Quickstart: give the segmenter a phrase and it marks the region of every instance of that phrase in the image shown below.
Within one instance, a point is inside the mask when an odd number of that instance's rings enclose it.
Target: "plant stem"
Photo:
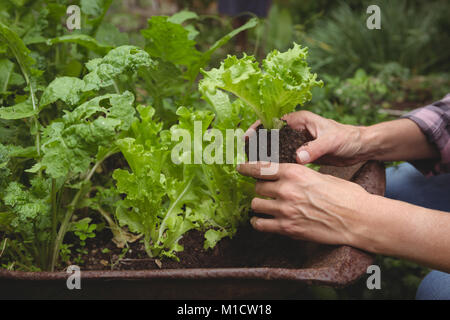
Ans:
[[[35,141],[38,157],[40,158],[41,153],[40,144],[40,124],[36,114],[32,116],[35,125],[36,133],[36,137]],[[29,77],[26,71],[22,69],[22,72],[25,78],[26,82],[29,86],[30,90],[30,94],[34,111],[38,111],[38,107],[37,105],[34,91],[33,86]]]
[[[148,234],[148,232],[147,232],[144,237],[144,242],[145,250],[149,257],[153,258],[153,255],[151,250],[150,243],[151,238]]]
[[[52,257],[50,267],[50,271],[54,271],[58,258],[59,250],[62,243],[66,234],[72,217],[75,210],[77,209],[80,198],[89,192],[90,188],[87,187],[92,177],[96,170],[101,164],[104,160],[113,154],[118,150],[115,146],[111,151],[106,154],[102,159],[98,160],[89,172],[83,182],[81,187],[75,195],[72,201],[69,205],[63,221],[59,229],[54,245],[52,253]]]
[[[120,94],[120,90],[116,81],[114,79],[112,80],[114,88],[117,94]]]
[[[191,178],[185,186],[182,191],[177,198],[172,204],[168,210],[167,213],[163,219],[160,226],[158,240],[157,244],[158,243],[160,242],[164,232],[167,221],[167,220],[171,215],[173,210],[178,204],[182,199],[186,193],[189,189],[193,180],[193,178]]]
[[[255,46],[254,48],[253,55],[257,57],[258,52],[260,43],[261,33],[261,29],[259,29],[259,31],[257,26],[256,33],[256,37]]]
[[[2,247],[0,254],[0,259],[3,254],[6,248],[6,243],[7,245],[8,238],[6,238],[2,241],[3,245],[3,249]]]
[[[69,204],[67,213],[65,214],[64,219],[59,229],[59,231],[55,240],[50,267],[50,271],[54,271],[58,258],[59,250],[64,238],[71,220],[73,213],[77,207],[79,201],[81,197],[85,190],[84,185],[78,191],[70,204]]]
[[[52,179],[52,189],[51,193],[52,209],[52,230],[51,235],[50,248],[49,263],[51,263],[51,260],[50,260],[53,255],[52,249],[54,248],[55,243],[56,239],[57,219],[57,211],[58,213],[57,204],[57,196],[56,183],[56,179]]]
[[[56,44],[55,53],[55,66],[59,66],[60,62],[60,45],[58,44]]]

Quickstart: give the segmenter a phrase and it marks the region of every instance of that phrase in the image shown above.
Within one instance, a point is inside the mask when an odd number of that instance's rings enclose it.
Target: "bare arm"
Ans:
[[[439,154],[436,148],[428,142],[425,136],[418,126],[412,120],[406,119],[400,119],[381,123],[366,127],[361,127],[361,142],[360,157],[364,160],[373,159],[383,161],[404,161],[439,158]]]
[[[408,259],[429,267],[450,273],[450,214],[442,211],[433,210],[378,196],[369,195],[366,204],[360,207],[360,212],[365,213],[352,218],[359,220],[356,224],[350,245],[364,249],[371,252]]]

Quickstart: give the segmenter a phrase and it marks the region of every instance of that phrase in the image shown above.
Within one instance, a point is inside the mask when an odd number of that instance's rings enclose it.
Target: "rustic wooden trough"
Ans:
[[[81,289],[68,290],[66,282],[70,274],[63,272],[24,272],[0,270],[0,299],[28,298],[49,299],[72,299],[83,298],[96,299],[100,298],[109,299],[225,299],[273,299],[302,298],[304,285],[316,284],[343,287],[355,281],[366,273],[367,267],[373,263],[373,256],[360,250],[346,246],[332,246],[312,244],[306,244],[306,262],[296,268],[225,268],[175,269],[128,271],[81,271]],[[348,167],[336,167],[322,166],[321,172],[354,181],[362,186],[370,193],[383,195],[385,190],[385,174],[384,167],[380,162],[371,161]]]

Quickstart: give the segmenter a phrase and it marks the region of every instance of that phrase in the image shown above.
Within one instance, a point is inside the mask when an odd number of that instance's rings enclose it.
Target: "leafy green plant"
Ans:
[[[242,26],[226,34],[214,43],[205,51],[198,50],[196,39],[199,33],[192,22],[201,19],[195,13],[188,11],[182,11],[170,17],[156,16],[148,20],[148,27],[140,31],[146,41],[145,49],[154,60],[158,62],[158,67],[150,73],[146,73],[141,75],[145,82],[144,89],[150,94],[145,101],[155,108],[157,117],[164,120],[167,127],[176,122],[176,111],[178,107],[186,105],[199,106],[199,98],[195,81],[198,77],[201,68],[205,68],[209,63],[213,54],[235,36],[242,31],[255,27],[258,23],[258,19],[252,19]]]
[[[73,1],[62,0],[57,2],[49,0],[38,0],[36,1],[2,1],[2,14],[0,18],[0,22],[9,27],[22,39],[24,44],[30,49],[32,58],[37,61],[44,81],[52,80],[55,74],[63,76],[80,76],[84,73],[83,62],[99,55],[103,55],[113,48],[127,43],[128,38],[127,34],[122,33],[114,26],[104,22],[105,15],[113,0]],[[67,20],[66,11],[68,6],[74,4],[81,8],[82,20],[81,30],[75,30],[69,33],[61,22]]]
[[[44,90],[39,100],[32,86],[42,73],[34,67],[35,61],[28,57],[30,52],[19,37],[8,26],[0,25],[2,37],[7,40],[8,48],[19,63],[25,82],[29,89],[29,95],[27,99],[12,106],[0,108],[0,118],[8,122],[8,128],[14,127],[14,121],[21,120],[29,124],[29,135],[35,137],[33,144],[28,137],[24,139],[17,145],[2,146],[2,175],[8,174],[17,163],[17,158],[25,158],[21,161],[23,170],[14,180],[2,187],[2,219],[9,222],[0,226],[22,241],[25,254],[31,256],[34,263],[44,269],[55,269],[59,255],[59,249],[72,222],[73,213],[82,206],[82,201],[90,192],[93,176],[104,160],[119,150],[113,142],[129,129],[134,116],[134,95],[128,91],[118,92],[117,85],[122,81],[127,81],[127,73],[142,68],[150,68],[154,63],[145,51],[131,46],[123,46],[110,51],[104,58],[93,59],[87,64],[88,72],[82,79],[73,77],[61,77],[54,80]],[[97,94],[104,89],[114,88],[117,93]]]
[[[200,121],[203,137],[210,127],[224,134],[228,128],[248,127],[256,118],[250,117],[246,111],[250,105],[266,126],[272,128],[279,125],[281,116],[293,110],[297,104],[306,102],[311,97],[310,88],[321,84],[310,71],[305,61],[306,50],[297,45],[285,53],[273,52],[263,61],[264,73],[252,57],[244,56],[241,60],[230,56],[223,62],[220,68],[204,72],[205,76],[199,86],[205,100],[211,104],[216,114],[203,110],[193,110],[181,106],[177,111],[178,123],[166,131],[161,124],[155,121],[155,111],[152,107],[138,106],[140,119],[133,122],[130,136],[117,142],[130,167],[131,171],[119,169],[114,172],[113,176],[117,183],[118,190],[127,196],[119,203],[116,214],[119,222],[134,232],[143,234],[145,247],[149,256],[154,257],[166,256],[177,259],[176,252],[183,250],[178,242],[187,231],[194,229],[205,232],[205,248],[212,248],[221,238],[234,235],[238,226],[246,220],[253,185],[250,180],[241,176],[235,171],[234,166],[237,162],[237,154],[232,164],[194,164],[191,152],[184,152],[173,162],[169,161],[169,157],[173,157],[174,137],[181,128],[189,133],[194,140],[195,121]],[[238,98],[231,103],[228,94],[216,88],[232,91]]]
[[[90,238],[95,238],[96,235],[95,232],[97,228],[97,224],[91,223],[92,219],[87,217],[87,218],[82,219],[77,221],[77,222],[72,224],[70,231],[73,231],[75,235],[79,238],[81,247],[86,245],[86,240]]]
[[[250,191],[251,183],[235,171],[232,165],[204,165],[176,164],[170,161],[171,151],[174,146],[170,136],[180,129],[188,130],[194,136],[194,121],[202,121],[203,135],[211,124],[214,117],[210,111],[195,111],[182,107],[178,109],[179,123],[168,130],[162,130],[162,124],[154,120],[155,111],[152,107],[137,106],[141,118],[133,123],[131,137],[123,139],[117,142],[130,167],[131,172],[121,169],[116,170],[113,175],[117,182],[117,189],[127,197],[119,203],[116,214],[121,225],[126,225],[132,231],[144,235],[144,242],[148,255],[152,257],[166,256],[177,259],[176,252],[184,249],[177,243],[187,231],[194,229],[206,231],[205,248],[212,247],[223,237],[234,235],[239,224],[245,221],[250,199],[242,191]]]
[[[330,118],[342,123],[357,125],[370,125],[388,119],[388,114],[381,112],[382,108],[390,106],[391,97],[393,93],[390,89],[394,84],[390,82],[385,81],[380,77],[369,76],[364,70],[360,69],[350,78],[344,79],[324,74],[323,77],[325,84],[324,88],[313,88],[313,99],[304,108],[327,118]]]
[[[388,93],[388,88],[382,80],[378,78],[368,76],[362,69],[358,69],[353,77],[341,82],[334,90],[334,95],[345,108],[347,114],[355,114],[360,124],[370,124],[378,122],[382,120],[382,116],[379,112],[384,99]]]
[[[65,16],[66,3],[55,3],[51,1],[36,1],[33,5],[22,7],[15,3],[8,3],[0,18],[0,98],[3,105],[0,109],[0,231],[6,233],[9,240],[2,258],[15,260],[17,268],[54,270],[57,266],[61,248],[66,251],[62,255],[67,258],[68,248],[64,241],[67,231],[72,230],[81,238],[92,236],[91,231],[82,229],[93,210],[105,220],[113,234],[113,241],[121,248],[145,235],[148,240],[148,231],[131,234],[119,226],[115,211],[121,201],[120,196],[112,186],[111,168],[102,175],[95,174],[104,170],[104,161],[122,150],[131,162],[133,152],[126,149],[126,139],[138,124],[135,111],[136,99],[153,101],[160,116],[165,118],[165,126],[170,127],[178,116],[172,110],[183,102],[202,107],[194,83],[201,68],[207,66],[213,53],[238,33],[256,25],[256,19],[222,37],[205,51],[199,51],[194,40],[198,32],[188,21],[200,19],[196,14],[186,11],[170,17],[156,16],[149,20],[149,27],[141,32],[146,40],[145,50],[135,46],[125,45],[126,37],[110,24],[102,22],[111,1],[83,1],[79,3],[84,16],[82,29],[67,34],[58,22]],[[179,239],[162,240],[167,234],[165,226],[178,221],[181,201],[171,192],[168,197],[174,204],[156,239],[164,244],[154,250],[168,250],[170,256]],[[186,178],[168,175],[168,183],[177,190],[193,185],[193,173],[186,173]],[[144,134],[135,144],[139,145],[147,139]],[[211,122],[212,115],[204,112]],[[167,39],[168,30],[173,37]],[[222,235],[231,234],[230,229]]]
[[[311,73],[306,61],[307,48],[302,48],[297,43],[294,47],[282,53],[274,49],[262,62],[263,71],[253,56],[244,55],[240,60],[235,56],[230,56],[222,62],[220,68],[204,72],[205,77],[200,83],[200,89],[206,100],[220,113],[220,104],[225,98],[223,94],[217,92],[217,88],[230,92],[245,105],[251,108],[267,129],[281,128],[283,124],[280,117],[295,110],[297,105],[302,105],[311,99],[311,87],[323,85],[321,81],[316,80],[317,75]]]
[[[65,263],[69,263],[72,255],[72,251],[71,249],[73,246],[73,244],[67,244],[63,243],[60,248],[60,252],[59,252],[61,260],[61,261]]]

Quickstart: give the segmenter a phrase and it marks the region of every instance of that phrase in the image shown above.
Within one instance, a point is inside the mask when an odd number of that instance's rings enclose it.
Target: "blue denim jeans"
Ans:
[[[411,165],[408,163],[403,163],[398,166],[386,169],[386,197],[403,201],[413,204],[432,209],[450,212],[450,174],[446,174],[430,177],[425,177]],[[432,271],[424,278],[419,287],[416,295],[416,299],[424,300],[435,299],[441,299],[450,300],[450,274],[437,271]]]

